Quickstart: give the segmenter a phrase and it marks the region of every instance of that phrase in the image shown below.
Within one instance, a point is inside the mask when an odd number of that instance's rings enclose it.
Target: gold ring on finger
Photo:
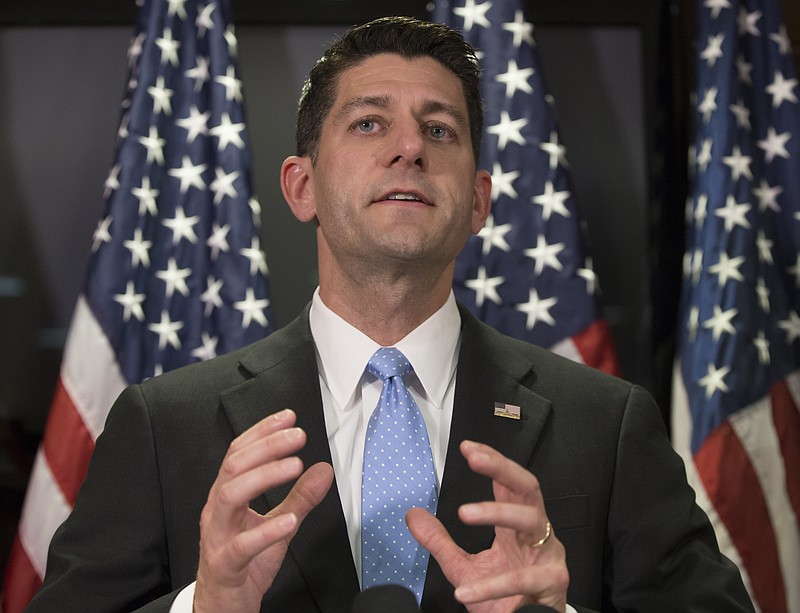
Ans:
[[[552,534],[552,526],[550,521],[547,521],[545,535],[539,540],[530,546],[534,548],[538,548],[544,545],[548,541]]]

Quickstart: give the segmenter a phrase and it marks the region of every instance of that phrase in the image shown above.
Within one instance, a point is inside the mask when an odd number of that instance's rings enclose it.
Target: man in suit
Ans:
[[[366,366],[381,346],[401,350],[414,369],[403,378],[429,441],[436,513],[413,507],[405,517],[413,541],[429,560],[423,571],[422,610],[505,613],[535,602],[563,611],[752,611],[737,569],[719,553],[709,521],[695,504],[679,458],[672,451],[654,400],[642,389],[494,332],[457,305],[451,290],[454,260],[469,234],[480,230],[490,210],[491,178],[477,166],[482,120],[477,61],[461,37],[445,27],[394,17],[356,28],[331,48],[311,72],[298,113],[298,152],[282,164],[283,194],[298,219],[317,223],[320,284],[310,305],[298,319],[265,340],[225,356],[167,374],[126,390],[113,407],[73,512],[52,541],[45,582],[30,611],[293,611],[346,612],[358,593],[369,555],[361,541],[361,481],[369,422],[384,400],[385,386]]]

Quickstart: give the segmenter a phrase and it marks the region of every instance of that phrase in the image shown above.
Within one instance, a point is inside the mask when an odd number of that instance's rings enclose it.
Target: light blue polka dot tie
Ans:
[[[427,429],[419,409],[403,382],[403,376],[412,371],[410,363],[398,349],[392,347],[378,349],[367,365],[367,371],[384,381],[379,402],[368,423],[366,435],[362,479],[362,589],[385,584],[399,584],[411,590],[421,602],[429,554],[412,536],[405,523],[405,514],[411,507],[422,507],[435,514],[437,503],[436,481]]]

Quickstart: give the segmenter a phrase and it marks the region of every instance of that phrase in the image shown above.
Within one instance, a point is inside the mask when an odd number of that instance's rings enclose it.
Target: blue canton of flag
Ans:
[[[241,82],[236,63],[237,45],[227,1],[145,0],[139,11],[138,30],[129,50],[130,72],[123,109],[116,160],[105,185],[106,209],[94,235],[93,254],[85,292],[89,304],[110,341],[127,381],[136,382],[179,366],[221,354],[267,335],[272,330],[266,261],[259,242],[260,207],[253,193]]]
[[[781,18],[779,0],[704,0],[698,4],[698,46],[694,144],[690,158],[691,190],[687,205],[687,236],[677,357],[673,391],[673,441],[686,462],[700,500],[713,519],[723,551],[739,564],[755,604],[763,611],[800,611],[800,420],[800,122],[800,104],[789,39]]]
[[[481,88],[486,107],[486,118],[481,153],[481,166],[492,173],[492,212],[484,228],[469,241],[456,263],[454,290],[459,300],[481,319],[506,334],[535,343],[607,371],[618,371],[608,326],[600,317],[595,273],[584,246],[584,238],[568,170],[564,145],[560,142],[552,98],[547,95],[533,37],[533,26],[526,21],[520,1],[436,0],[431,21],[444,23],[463,32],[464,38],[478,50],[483,73]]]

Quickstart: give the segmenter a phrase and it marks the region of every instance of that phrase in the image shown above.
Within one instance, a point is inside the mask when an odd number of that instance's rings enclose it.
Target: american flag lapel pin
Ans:
[[[495,402],[494,407],[494,416],[518,420],[521,420],[521,410],[519,406],[499,402]]]

